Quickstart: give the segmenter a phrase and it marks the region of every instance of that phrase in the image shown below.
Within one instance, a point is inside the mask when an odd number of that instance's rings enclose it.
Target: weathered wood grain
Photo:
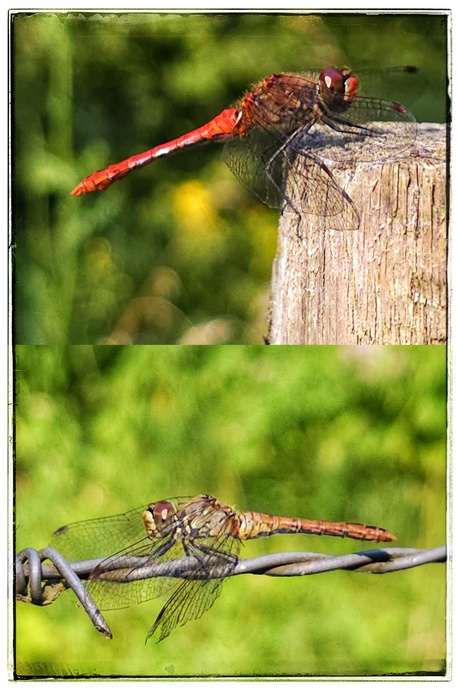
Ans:
[[[353,200],[360,217],[359,229],[334,230],[334,219],[304,213],[300,222],[290,207],[285,208],[280,220],[278,249],[273,272],[269,338],[270,344],[426,344],[445,343],[447,336],[447,232],[448,210],[446,150],[446,127],[442,125],[420,124],[416,144],[402,158],[378,163],[357,163],[351,166],[327,163],[336,181]],[[298,187],[298,177],[287,181],[287,193],[295,202],[307,191]]]

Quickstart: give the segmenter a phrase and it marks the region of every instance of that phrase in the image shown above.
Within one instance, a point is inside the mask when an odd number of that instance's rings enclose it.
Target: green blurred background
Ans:
[[[379,525],[397,534],[399,547],[432,548],[446,543],[446,351],[445,347],[315,347],[303,348],[167,347],[18,346],[16,352],[16,461],[16,549],[47,546],[53,531],[65,523],[118,513],[161,498],[208,492],[243,511],[251,509],[315,519],[346,520]],[[95,631],[69,591],[45,609],[18,602],[16,608],[17,673],[27,675],[191,676],[212,675],[349,675],[442,673],[446,659],[446,565],[434,564],[382,576],[340,572],[301,578],[235,577],[225,583],[221,597],[201,619],[178,629],[160,644],[143,641],[163,603],[160,599],[105,615],[115,637],[110,642]],[[244,545],[242,558],[270,552],[301,550],[335,554],[359,551],[367,546],[348,540],[298,535],[255,540]]]
[[[14,292],[16,341],[24,344],[165,343],[261,343],[265,333],[271,266],[276,250],[277,212],[263,206],[233,178],[214,147],[203,147],[157,162],[102,193],[76,199],[69,195],[76,183],[94,171],[198,127],[235,102],[255,82],[273,72],[349,65],[361,76],[361,93],[403,102],[420,121],[446,122],[447,16],[408,12],[404,14],[328,14],[279,16],[274,14],[163,14],[25,13],[13,16],[13,198],[15,261]],[[410,64],[419,67],[418,75],[397,74],[387,68]]]

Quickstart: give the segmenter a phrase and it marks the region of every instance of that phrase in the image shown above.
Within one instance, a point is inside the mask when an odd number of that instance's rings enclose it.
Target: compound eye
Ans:
[[[351,75],[345,80],[345,99],[350,101],[354,99],[357,94],[359,84],[358,80],[355,76]]]
[[[151,507],[155,524],[157,529],[161,529],[172,522],[174,511],[173,507],[171,503],[167,501],[159,501]]]
[[[322,71],[320,75],[320,83],[328,90],[333,92],[337,94],[343,94],[345,90],[345,79],[347,75],[344,75],[342,71],[333,68],[329,68]]]

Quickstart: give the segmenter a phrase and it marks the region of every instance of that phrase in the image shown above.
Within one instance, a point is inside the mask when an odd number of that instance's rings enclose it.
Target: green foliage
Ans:
[[[160,498],[209,492],[238,509],[380,525],[396,534],[401,547],[433,548],[446,542],[446,349],[442,347],[306,348],[231,347],[59,347],[19,346],[16,351],[16,549],[47,546],[53,531],[65,523],[119,513]],[[96,632],[69,592],[45,609],[17,603],[16,653],[18,673],[49,676],[69,674],[140,676],[260,675],[343,675],[442,672],[445,658],[445,565],[434,564],[403,572],[379,576],[342,572],[299,578],[235,577],[224,584],[222,596],[199,621],[191,622],[158,645],[143,640],[163,603],[158,600],[105,615],[115,637],[110,642]],[[367,548],[352,541],[301,535],[286,535],[245,543],[243,558],[270,552],[302,550],[336,554]]]
[[[14,15],[12,24],[14,125],[13,198],[15,257],[15,327],[17,343],[140,343],[209,342],[260,343],[267,328],[265,318],[271,264],[275,254],[277,213],[263,206],[235,180],[212,147],[197,148],[157,162],[102,193],[80,198],[70,197],[70,191],[85,175],[198,127],[237,100],[255,82],[273,72],[306,70],[333,64],[381,70],[397,65],[416,64],[419,75],[362,73],[362,92],[404,102],[420,120],[446,121],[446,16],[434,14],[291,14],[104,14],[47,12]]]

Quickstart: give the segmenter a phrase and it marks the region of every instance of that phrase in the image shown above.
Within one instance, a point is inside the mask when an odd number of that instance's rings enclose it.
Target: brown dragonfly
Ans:
[[[114,553],[99,563],[87,579],[86,588],[101,610],[116,609],[149,600],[174,590],[148,633],[147,640],[159,629],[159,641],[168,636],[174,628],[199,617],[212,606],[221,591],[223,580],[234,573],[242,541],[277,534],[293,534],[300,533],[343,537],[374,542],[388,542],[396,539],[392,534],[382,528],[353,523],[324,521],[289,517],[281,517],[254,511],[238,512],[209,495],[200,495],[194,498],[186,497],[162,500],[120,515],[74,523],[60,528],[53,536],[53,546],[69,560],[74,561],[101,557],[104,553]],[[152,572],[163,564],[167,570],[168,564],[181,560],[191,564],[177,576],[154,577]]]

